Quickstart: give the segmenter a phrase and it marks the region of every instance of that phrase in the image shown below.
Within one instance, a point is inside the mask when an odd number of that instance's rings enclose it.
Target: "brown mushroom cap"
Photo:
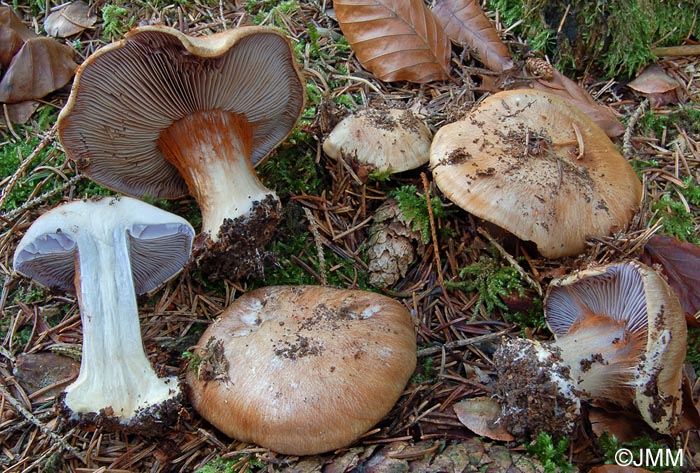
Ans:
[[[663,434],[672,432],[680,417],[682,371],[687,341],[685,318],[678,298],[662,277],[650,268],[634,260],[621,263],[588,269],[552,282],[545,297],[545,312],[548,324],[557,338],[556,345],[562,349],[562,355],[571,365],[571,374],[585,397],[596,399],[603,399],[622,404],[629,402],[636,406],[647,423]]]
[[[323,151],[333,159],[345,158],[372,167],[371,171],[396,173],[416,168],[429,162],[429,152],[432,135],[428,127],[409,110],[365,108],[343,119],[331,132],[323,143]]]
[[[300,455],[320,453],[349,445],[384,417],[396,402],[414,370],[416,362],[415,335],[410,315],[405,307],[388,297],[369,292],[314,286],[277,286],[259,289],[239,297],[202,336],[194,354],[202,361],[196,370],[190,369],[187,376],[193,406],[206,419],[225,434],[242,441],[253,442],[281,453]]]
[[[197,112],[220,110],[243,116],[252,129],[251,165],[257,165],[291,132],[303,108],[304,86],[286,37],[274,29],[260,26],[242,27],[202,37],[190,37],[173,28],[161,26],[145,26],[130,31],[122,41],[105,46],[87,59],[77,72],[70,98],[59,117],[58,130],[67,155],[78,163],[84,173],[106,187],[138,197],[176,198],[188,193],[188,188],[175,166],[166,160],[157,143],[161,133],[175,123]]]
[[[554,94],[531,90],[511,90],[494,94],[475,106],[465,119],[445,126],[436,133],[431,148],[431,165],[434,178],[441,191],[451,200],[464,209],[511,232],[521,239],[534,242],[543,256],[553,258],[578,254],[584,250],[586,238],[609,235],[615,229],[625,228],[641,202],[642,186],[629,163],[622,157],[605,133],[584,114]]]

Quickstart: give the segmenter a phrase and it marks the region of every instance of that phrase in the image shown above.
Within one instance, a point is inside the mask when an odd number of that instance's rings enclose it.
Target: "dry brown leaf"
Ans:
[[[680,300],[688,324],[696,327],[700,326],[700,247],[694,244],[681,241],[674,237],[666,235],[654,235],[649,239],[644,248],[641,260],[649,266],[660,265],[663,273],[667,278],[669,284]]]
[[[596,102],[586,90],[557,70],[553,68],[551,79],[539,78],[529,81],[513,80],[513,88],[532,88],[543,91],[553,93],[567,100],[589,116],[596,124],[602,128],[609,137],[613,137],[618,136],[624,133],[625,129],[617,118],[617,114],[610,108]]]
[[[500,72],[512,68],[514,64],[505,45],[502,41],[496,29],[484,13],[479,3],[475,0],[436,0],[432,8],[433,12],[441,23],[448,36],[454,41],[464,45],[475,53],[482,63],[490,70]]]
[[[478,397],[463,400],[455,404],[453,407],[456,414],[461,423],[478,435],[486,437],[494,440],[507,441],[511,441],[516,438],[501,424],[497,422],[501,414],[501,406],[493,399],[486,397]]]
[[[82,1],[78,0],[63,7],[51,13],[46,19],[44,23],[44,29],[49,36],[63,38],[77,34],[94,25],[98,18],[90,11],[89,5]]]
[[[0,69],[6,69],[14,56],[26,40],[38,36],[31,30],[26,27],[11,8],[4,6],[0,6]]]
[[[13,103],[40,98],[68,83],[78,65],[73,60],[73,49],[48,37],[38,37],[26,41],[19,51],[13,58],[0,83],[0,102]]]
[[[635,79],[627,84],[631,89],[647,96],[653,107],[660,107],[665,105],[678,103],[678,96],[676,92],[680,85],[676,80],[666,73],[664,69],[657,65],[653,64],[640,73]]]
[[[33,100],[29,100],[11,104],[3,104],[3,107],[6,107],[7,114],[6,118],[13,124],[23,124],[27,123],[40,104],[40,102]]]
[[[452,43],[437,19],[422,0],[335,0],[334,5],[335,12],[344,35],[361,64],[381,81],[406,81],[418,83],[449,79],[449,65]]]

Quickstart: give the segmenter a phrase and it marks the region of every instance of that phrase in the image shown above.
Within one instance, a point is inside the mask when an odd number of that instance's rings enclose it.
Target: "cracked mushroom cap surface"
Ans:
[[[190,365],[187,376],[192,404],[200,414],[222,432],[241,441],[252,442],[283,454],[306,455],[330,451],[351,444],[383,418],[398,400],[416,366],[416,345],[413,325],[408,309],[388,297],[366,291],[338,289],[318,286],[276,286],[255,290],[240,297],[204,332],[194,353],[200,361],[194,370]]]
[[[606,236],[616,229],[624,229],[640,206],[642,185],[630,165],[602,130],[582,112],[553,94],[531,90],[511,90],[494,94],[476,105],[464,119],[445,126],[436,133],[430,149],[430,164],[435,181],[446,197],[468,212],[503,228],[525,241],[533,241],[543,257],[554,258],[579,254],[585,250],[587,238]]]
[[[395,173],[417,168],[429,162],[429,153],[432,134],[427,126],[410,110],[366,108],[346,117],[338,123],[325,140],[322,147],[326,154],[335,160],[343,158],[371,168],[370,172],[388,172]]]
[[[603,342],[599,340],[584,341],[581,326],[597,326],[590,330],[599,339],[611,338],[604,347],[589,360],[581,360],[588,364],[584,370],[597,363],[604,365],[616,356],[608,354],[610,350],[626,350],[622,363],[626,366],[624,379],[616,379],[632,390],[632,401],[648,424],[663,434],[672,432],[678,421],[681,411],[681,393],[682,371],[687,345],[687,330],[683,311],[677,296],[663,278],[654,270],[636,261],[626,262],[587,269],[552,282],[545,297],[545,313],[548,325],[558,341],[575,331],[580,339],[572,341],[574,349],[577,343],[589,346]],[[619,327],[621,331],[601,329],[601,321],[607,320],[610,327]]]
[[[303,109],[305,89],[303,80],[295,62],[289,39],[274,29],[262,26],[246,26],[200,37],[188,36],[173,28],[162,26],[143,26],[130,31],[121,41],[105,46],[89,57],[78,69],[69,100],[59,116],[58,133],[68,156],[76,162],[85,174],[105,187],[138,197],[175,198],[188,194],[187,185],[173,164],[167,161],[157,143],[162,132],[178,121],[198,112],[221,110],[245,117],[252,129],[251,167],[259,164],[292,130]]]

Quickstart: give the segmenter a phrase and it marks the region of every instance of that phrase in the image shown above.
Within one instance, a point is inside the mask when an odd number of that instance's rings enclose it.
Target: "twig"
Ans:
[[[48,437],[55,443],[65,450],[69,452],[77,458],[84,464],[87,464],[86,460],[79,451],[69,444],[61,437],[55,433],[38,419],[8,392],[4,385],[0,384],[0,394],[26,419],[37,427]]]
[[[539,283],[530,277],[519,264],[485,229],[478,227],[477,229],[478,233],[485,237],[501,254],[516,270],[525,281],[537,292],[539,296],[543,296],[543,290]]]
[[[623,157],[629,158],[631,154],[632,150],[631,138],[635,128],[638,122],[642,115],[646,112],[646,108],[650,102],[646,98],[638,107],[632,115],[631,115],[623,137]]]
[[[450,350],[457,348],[461,348],[501,337],[506,334],[508,330],[499,331],[465,339],[462,339],[436,346],[422,349],[417,351],[417,357],[420,358],[442,352],[444,348]]]
[[[13,219],[17,217],[18,215],[32,207],[41,203],[57,194],[61,193],[66,189],[82,180],[84,176],[79,174],[72,177],[60,186],[53,189],[52,190],[38,196],[31,200],[26,202],[19,207],[6,214],[0,222],[0,228],[11,223]]]
[[[673,56],[681,56],[700,55],[700,45],[689,45],[672,46],[668,47],[661,47],[651,48],[651,52],[653,55],[661,57],[664,56],[668,57]]]
[[[53,142],[56,132],[56,125],[54,125],[29,156],[23,160],[2,192],[0,199],[0,208],[2,208],[12,189],[19,179],[25,172],[33,161],[46,146]]]
[[[322,285],[327,285],[327,279],[325,258],[323,250],[323,242],[318,228],[318,224],[315,219],[311,211],[307,207],[303,207],[306,216],[309,221],[315,244],[318,256],[318,261],[320,277]]]
[[[17,140],[21,141],[22,139],[16,132],[12,126],[12,122],[9,115],[8,104],[4,103],[3,104],[3,110],[6,124],[10,132]]]
[[[429,184],[427,177],[425,173],[421,173],[421,178],[423,183],[425,196],[428,211],[431,234],[436,262],[438,281],[442,289],[444,289],[444,278],[442,272],[442,268],[436,231],[432,206],[430,195]]]

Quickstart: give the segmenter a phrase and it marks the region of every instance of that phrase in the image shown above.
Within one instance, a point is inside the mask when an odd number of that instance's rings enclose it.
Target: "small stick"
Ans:
[[[72,446],[66,442],[64,438],[60,437],[38,419],[8,392],[4,385],[0,384],[0,395],[6,400],[26,419],[37,427],[54,442],[72,454],[84,464],[86,464],[85,457]]]
[[[421,178],[423,183],[425,196],[427,204],[431,234],[436,262],[438,281],[442,289],[444,285],[444,278],[442,272],[442,268],[436,231],[433,212],[431,203],[429,185],[427,177],[425,173],[421,173]]]
[[[662,57],[663,56],[669,57],[676,56],[681,56],[700,55],[700,44],[693,45],[689,44],[687,45],[674,46],[666,47],[661,47],[651,48],[651,53],[656,56]]]
[[[422,349],[417,351],[417,357],[419,358],[432,355],[441,352],[445,349],[450,350],[457,348],[461,348],[498,338],[504,335],[509,331],[503,329],[502,331],[481,335],[465,339],[462,339],[436,346]]]
[[[543,296],[543,291],[539,283],[538,283],[528,275],[515,259],[484,229],[480,227],[477,228],[478,233],[485,237],[517,271],[523,279],[525,279],[532,288],[535,289],[539,296]]]
[[[15,209],[7,213],[0,222],[0,227],[4,226],[11,223],[13,219],[23,212],[34,206],[39,204],[48,199],[64,191],[64,190],[80,181],[85,176],[81,175],[75,175],[60,186],[49,191],[34,198]]]
[[[318,224],[315,219],[311,211],[307,207],[303,207],[306,216],[309,221],[311,230],[313,235],[318,257],[319,272],[322,285],[327,285],[327,278],[325,257],[323,251],[323,242],[318,228]]]
[[[638,107],[635,111],[630,117],[628,124],[623,137],[623,157],[629,158],[632,152],[632,147],[631,138],[635,128],[638,122],[642,115],[646,112],[646,108],[650,102],[646,98]]]
[[[20,178],[25,172],[33,161],[46,146],[53,142],[56,132],[56,125],[54,125],[29,156],[23,160],[2,192],[0,199],[0,208],[2,208],[12,189]]]

